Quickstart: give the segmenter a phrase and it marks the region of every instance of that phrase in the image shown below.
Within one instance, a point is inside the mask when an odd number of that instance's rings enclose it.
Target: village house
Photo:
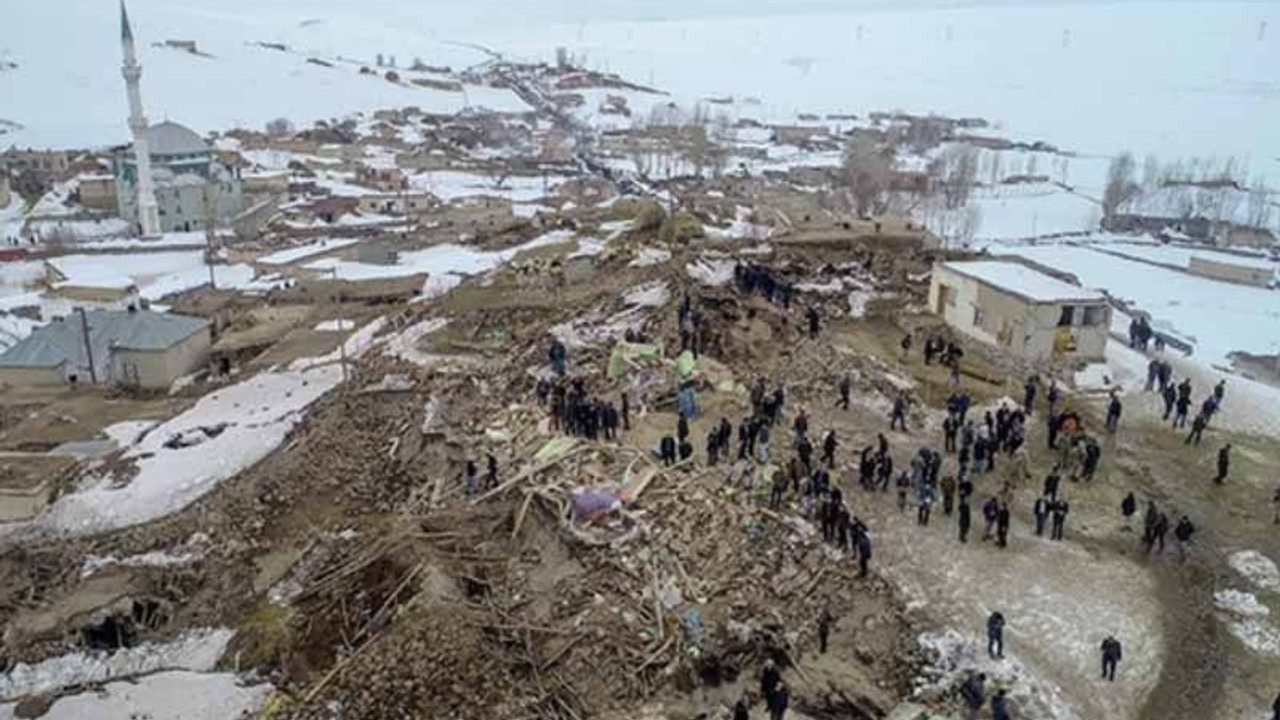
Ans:
[[[1003,349],[1020,358],[1035,363],[1062,361],[1102,361],[1110,328],[1111,307],[1105,295],[1070,284],[1016,262],[1006,261],[941,262],[934,266],[928,306],[959,332]]]
[[[203,366],[209,355],[211,340],[208,323],[200,318],[138,310],[124,311],[95,311],[56,321],[44,325],[0,355],[0,382],[13,386],[45,386],[82,383],[117,384],[156,389],[168,388],[177,379]]]
[[[436,201],[432,194],[420,192],[404,193],[375,193],[359,196],[358,208],[360,212],[364,213],[388,215],[403,215],[423,212],[435,205]]]
[[[380,168],[361,166],[356,170],[356,180],[357,184],[387,192],[396,192],[406,189],[408,185],[404,172],[397,168]]]
[[[1275,264],[1263,258],[1252,258],[1222,253],[1213,253],[1212,255],[1204,254],[1193,255],[1189,260],[1188,267],[1189,273],[1221,281],[1260,287],[1271,287],[1276,279]]]
[[[78,196],[79,204],[85,208],[107,212],[115,212],[118,208],[118,201],[116,191],[116,179],[114,175],[103,173],[96,173],[79,176]]]

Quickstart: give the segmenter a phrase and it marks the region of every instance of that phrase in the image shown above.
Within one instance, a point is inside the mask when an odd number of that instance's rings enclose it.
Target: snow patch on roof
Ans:
[[[1102,293],[1072,285],[1018,263],[1001,261],[944,262],[943,267],[981,282],[1019,295],[1036,302],[1079,301],[1102,301],[1106,298]]]

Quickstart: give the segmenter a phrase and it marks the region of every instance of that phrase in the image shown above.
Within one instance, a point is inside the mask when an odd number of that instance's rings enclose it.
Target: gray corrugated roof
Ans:
[[[111,346],[135,350],[162,350],[173,346],[194,334],[206,330],[207,322],[201,318],[144,311],[132,313],[125,311],[93,311],[87,313],[95,364],[100,368],[105,367]],[[78,365],[86,365],[83,349],[83,331],[78,313],[63,320],[51,322],[37,329],[28,337],[16,343],[0,356],[0,366],[17,367],[56,367],[68,362]]]

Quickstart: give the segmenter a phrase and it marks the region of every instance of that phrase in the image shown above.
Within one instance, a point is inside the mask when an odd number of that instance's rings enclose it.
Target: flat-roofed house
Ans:
[[[1057,361],[1098,361],[1103,360],[1110,327],[1111,307],[1105,295],[1066,282],[1016,262],[985,260],[981,261],[943,262],[934,265],[929,300],[930,308],[959,332],[1003,349],[1030,362],[1041,363]]]

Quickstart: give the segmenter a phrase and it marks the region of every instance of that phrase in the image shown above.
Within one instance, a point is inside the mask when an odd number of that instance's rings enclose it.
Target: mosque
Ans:
[[[212,146],[191,129],[172,121],[149,124],[143,111],[140,83],[141,71],[127,9],[121,0],[121,36],[124,58],[122,72],[126,83],[130,112],[129,125],[133,138],[132,144],[115,155],[113,165],[119,214],[143,237],[157,237],[167,232],[204,231],[211,220],[215,225],[236,215],[243,207],[240,170],[219,162]]]

